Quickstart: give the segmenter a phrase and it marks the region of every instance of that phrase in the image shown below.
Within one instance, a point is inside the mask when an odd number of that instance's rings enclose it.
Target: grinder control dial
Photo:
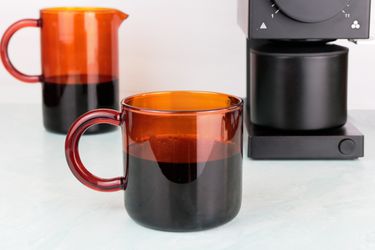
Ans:
[[[308,23],[313,23],[322,22],[327,20],[335,16],[349,5],[350,0],[274,0],[276,4],[284,14],[298,21]]]

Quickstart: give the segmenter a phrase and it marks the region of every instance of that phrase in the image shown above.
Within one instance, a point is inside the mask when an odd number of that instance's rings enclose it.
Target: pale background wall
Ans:
[[[123,97],[131,93],[157,90],[188,89],[207,90],[225,92],[241,96],[245,96],[245,38],[237,24],[237,0],[231,0],[108,0],[104,1],[94,0],[66,0],[62,1],[52,0],[6,0],[7,4],[3,3],[0,12],[0,33],[2,34],[9,25],[22,18],[38,18],[40,8],[56,6],[82,6],[86,5],[95,6],[104,6],[117,8],[131,15],[120,29],[120,51],[121,93]],[[356,46],[343,42],[343,44],[351,47],[349,107],[353,109],[375,109],[375,76],[375,44],[364,44]],[[14,63],[22,72],[33,73],[38,73],[40,69],[39,31],[35,29],[27,29],[18,33],[11,42],[10,53]],[[41,101],[41,93],[39,84],[33,85],[23,84],[12,78],[0,64],[0,102],[13,102],[36,103]],[[375,31],[375,18],[372,19],[372,30]],[[373,4],[373,13],[375,13],[375,4]]]

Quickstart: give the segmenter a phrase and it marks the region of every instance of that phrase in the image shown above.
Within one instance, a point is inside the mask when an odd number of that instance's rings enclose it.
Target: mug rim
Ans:
[[[190,90],[188,91],[184,90],[179,91],[158,91],[146,92],[129,96],[129,97],[122,99],[121,104],[123,108],[126,108],[132,111],[141,113],[156,114],[180,115],[189,114],[203,114],[208,113],[206,114],[219,113],[227,113],[236,110],[242,109],[244,102],[242,98],[232,95],[218,92],[206,91],[198,91]],[[143,96],[156,95],[163,94],[167,94],[172,93],[174,94],[178,93],[182,94],[185,93],[212,95],[218,95],[225,96],[228,98],[236,99],[236,103],[226,107],[210,109],[202,109],[180,110],[170,110],[154,109],[137,107],[128,103],[135,98]]]

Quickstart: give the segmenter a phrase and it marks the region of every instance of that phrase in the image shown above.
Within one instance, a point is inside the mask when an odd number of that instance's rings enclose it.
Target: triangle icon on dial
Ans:
[[[263,22],[260,27],[260,29],[266,30],[267,28],[266,24]]]

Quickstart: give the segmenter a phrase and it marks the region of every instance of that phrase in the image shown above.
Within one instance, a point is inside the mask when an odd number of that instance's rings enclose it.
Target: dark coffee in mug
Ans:
[[[196,138],[185,136],[158,136],[150,140],[150,146],[156,159],[143,158],[136,155],[144,156],[149,147],[148,143],[129,146],[129,152],[124,154],[124,162],[127,162],[128,182],[125,194],[125,205],[129,214],[135,221],[153,228],[172,231],[190,231],[213,227],[225,223],[237,215],[241,205],[242,177],[242,156],[235,144],[219,142],[213,142],[213,147],[209,141],[197,143]],[[209,159],[204,162],[197,162],[197,145],[205,146],[206,143],[207,147],[200,150],[211,150]],[[136,181],[142,179],[146,180],[142,182]],[[169,157],[168,152],[174,155]]]
[[[107,108],[118,109],[119,97],[118,98],[119,88],[119,83],[117,79],[113,79],[109,76],[67,75],[69,76],[52,77],[45,79],[42,84],[44,125],[47,130],[58,133],[66,133],[72,124],[77,118],[90,110],[101,108]],[[98,133],[110,131],[116,129],[113,126],[101,124],[88,129],[86,133]]]
[[[129,97],[123,100],[121,112],[108,109],[100,109],[89,112],[79,118],[73,125],[67,136],[65,147],[67,162],[74,176],[85,185],[97,191],[110,192],[124,190],[126,209],[131,218],[138,223],[150,228],[167,231],[196,231],[210,228],[224,224],[234,218],[240,210],[242,195],[242,168],[243,104],[242,99],[229,95],[209,92],[173,91],[147,93]],[[86,169],[80,158],[78,148],[80,136],[90,127],[98,124],[111,124],[122,128],[124,167],[125,176],[107,179],[97,177]]]

